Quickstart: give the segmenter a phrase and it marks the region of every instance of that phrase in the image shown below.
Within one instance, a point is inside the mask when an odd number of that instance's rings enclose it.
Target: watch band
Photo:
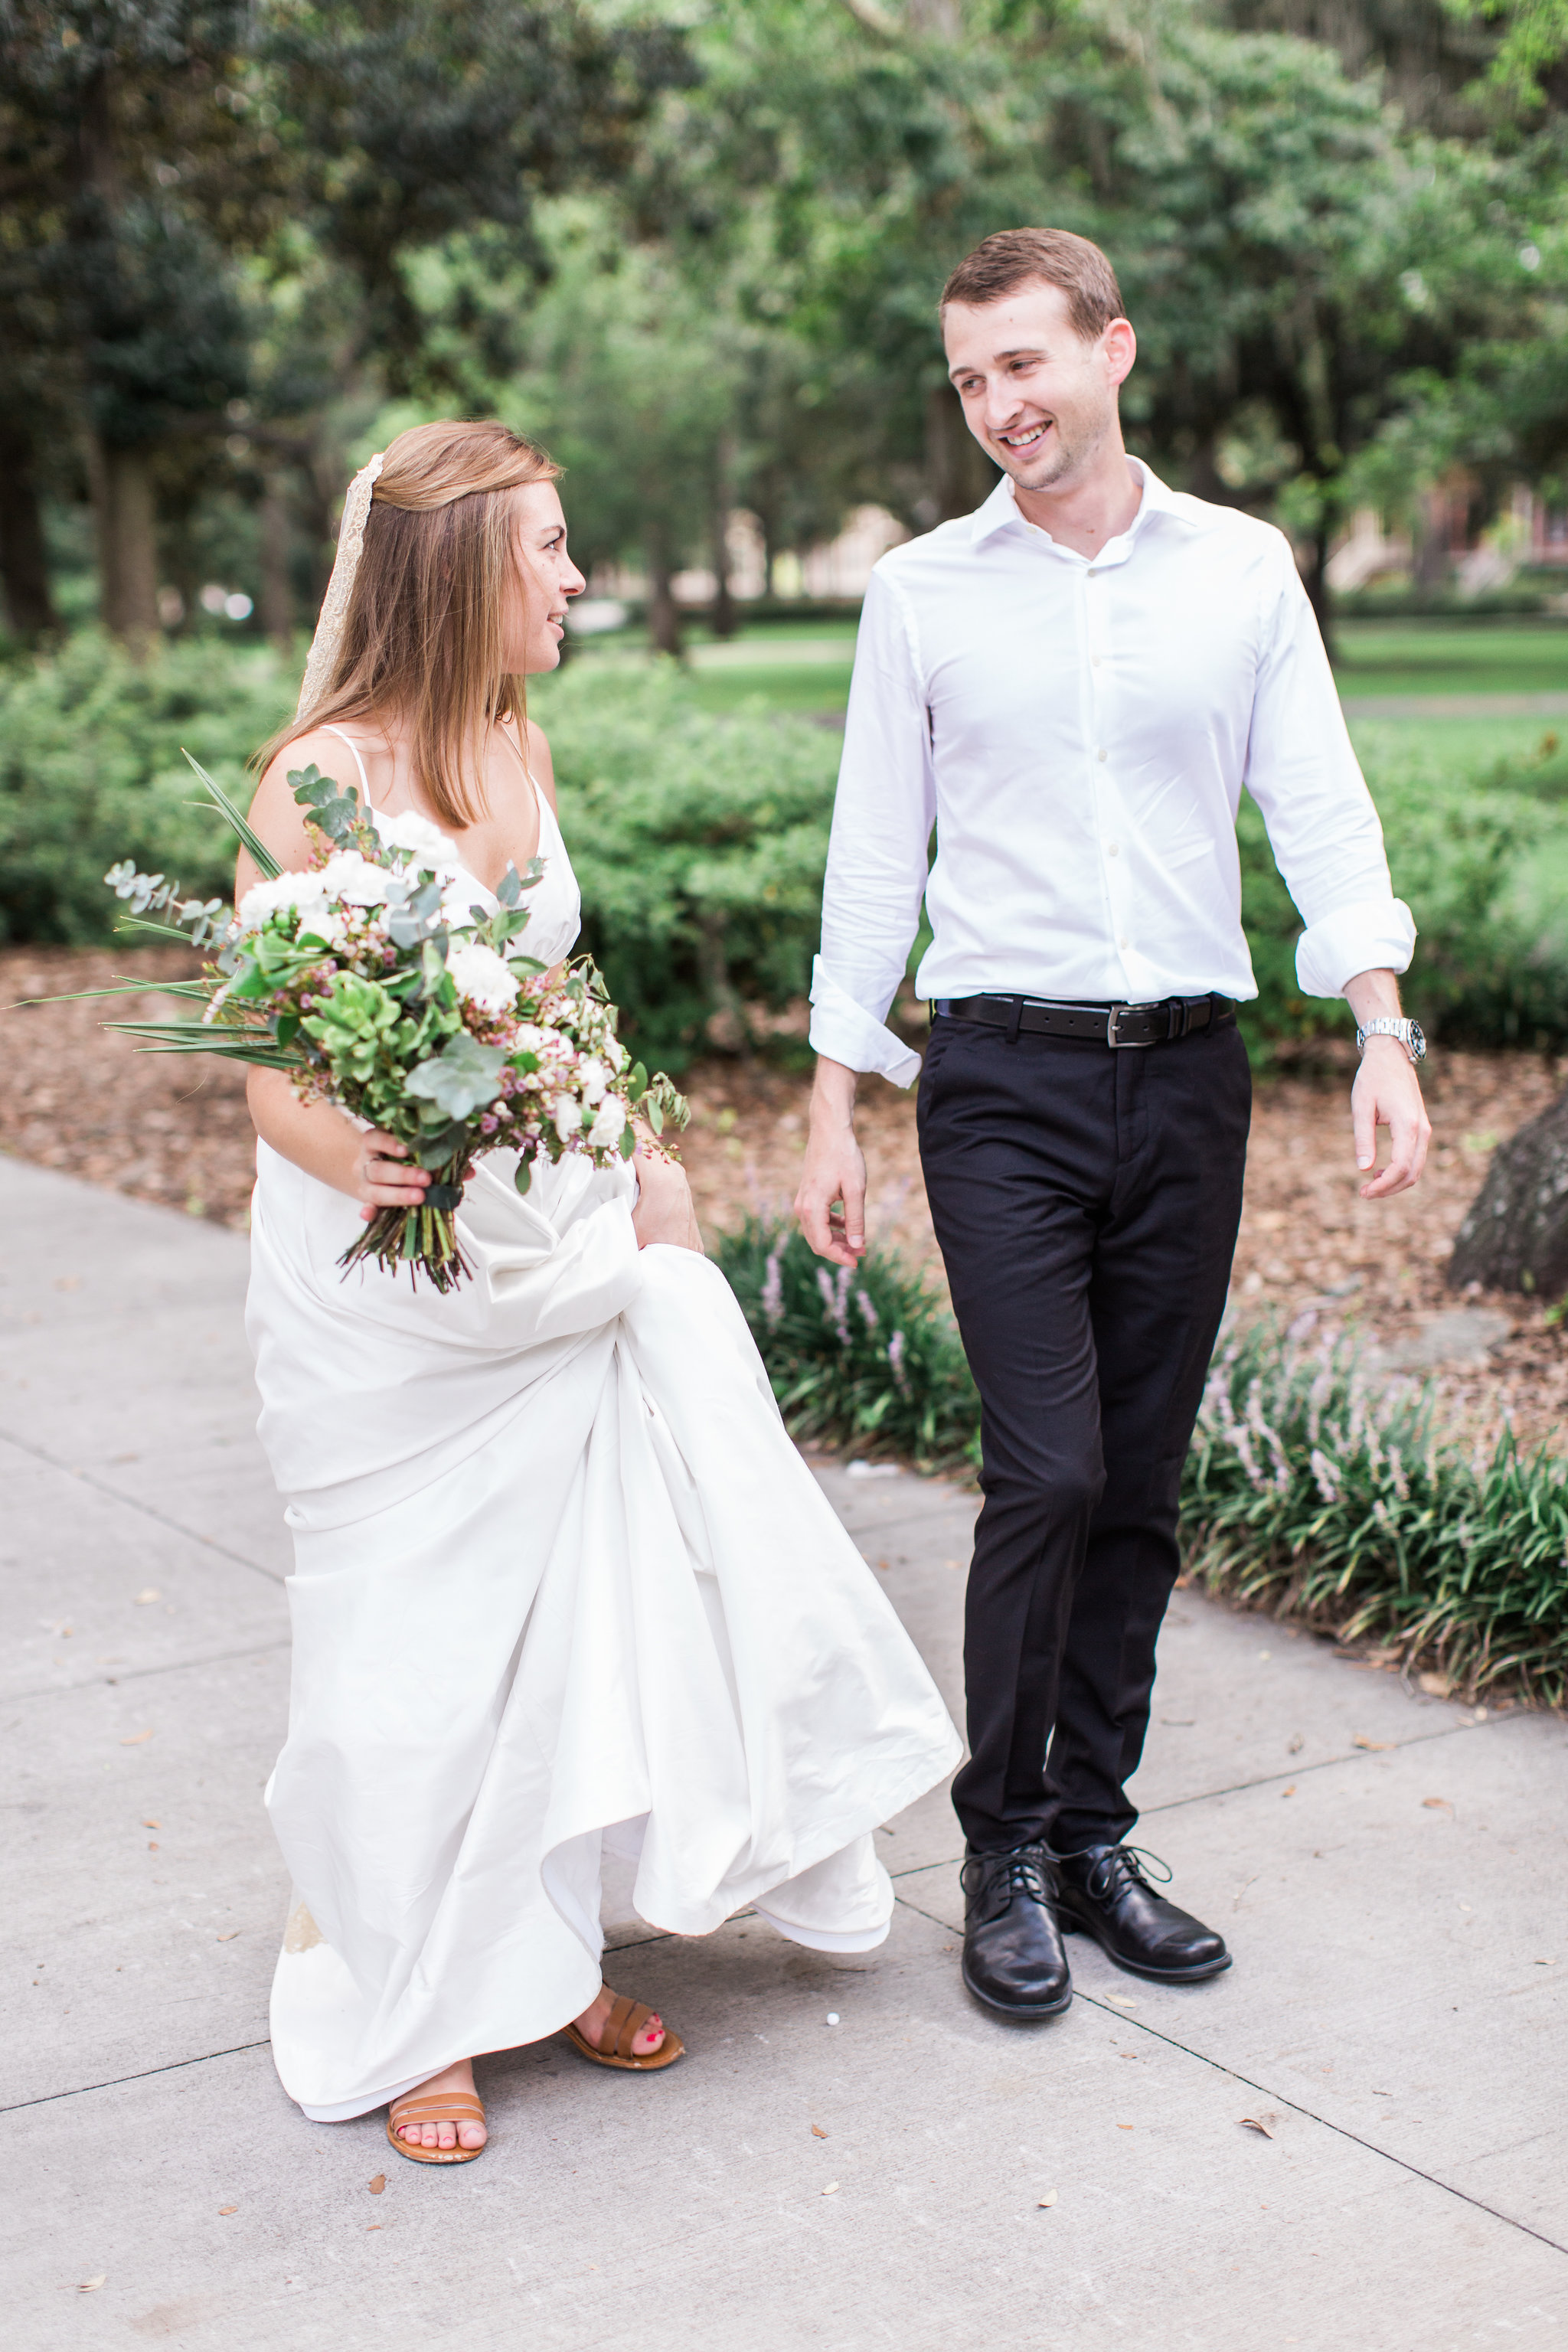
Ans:
[[[1426,1039],[1418,1024],[1407,1017],[1377,1016],[1356,1029],[1357,1051],[1363,1051],[1368,1039],[1374,1036],[1389,1036],[1402,1044],[1413,1064],[1420,1060],[1426,1053]]]

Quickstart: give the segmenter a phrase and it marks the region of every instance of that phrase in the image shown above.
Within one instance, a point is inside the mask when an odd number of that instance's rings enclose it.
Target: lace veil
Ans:
[[[296,713],[298,719],[322,698],[334,668],[374,487],[383,467],[384,453],[378,453],[353,477],[346,494],[333,566],[308,657]]]

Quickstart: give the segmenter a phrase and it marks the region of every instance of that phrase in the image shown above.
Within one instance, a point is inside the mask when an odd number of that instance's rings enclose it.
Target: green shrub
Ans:
[[[182,751],[186,748],[234,792],[246,792],[245,761],[292,708],[297,685],[288,666],[264,648],[238,651],[205,641],[170,644],[141,666],[96,631],[70,637],[58,654],[0,667],[0,940],[91,943],[110,933],[115,906],[101,880],[110,865],[129,856],[143,870],[164,872],[199,896],[229,895],[233,878],[233,838],[212,812],[195,805],[199,793]]]
[[[741,1232],[719,1234],[714,1257],[737,1293],[787,1422],[797,1435],[871,1447],[931,1467],[977,1460],[978,1401],[953,1320],[920,1278],[886,1253],[871,1252],[856,1274],[816,1259],[797,1229],[752,1219]]]
[[[1536,755],[1483,766],[1441,763],[1429,740],[1367,761],[1368,778],[1382,816],[1396,891],[1412,906],[1419,929],[1415,957],[1404,990],[1410,1007],[1432,1036],[1453,1044],[1556,1045],[1568,1039],[1568,940],[1552,889],[1539,889],[1536,877],[1568,866],[1568,765],[1554,737],[1547,736]],[[1353,1030],[1348,1006],[1299,994],[1293,961],[1300,920],[1274,865],[1258,809],[1244,798],[1238,820],[1245,922],[1260,995],[1242,1011],[1241,1024],[1255,1062],[1265,1065],[1279,1042]]]
[[[552,740],[563,823],[584,894],[584,943],[600,960],[637,1051],[676,1070],[710,1047],[742,1045],[755,1024],[749,1007],[779,1008],[805,993],[816,940],[838,744],[830,730],[758,709],[709,716],[676,667],[595,653],[535,687],[534,707]],[[96,633],[80,633],[56,656],[0,665],[0,939],[98,941],[112,928],[102,873],[123,856],[205,896],[228,888],[232,851],[224,827],[197,806],[183,747],[237,792],[249,754],[290,709],[294,667],[268,651],[202,640],[169,645],[141,667]],[[1560,908],[1568,880],[1568,759],[1548,737],[1540,754],[1487,768],[1445,758],[1440,733],[1369,762],[1399,890],[1414,906],[1422,929],[1407,993],[1432,1034],[1457,1042],[1561,1044],[1568,1039],[1568,945]],[[1293,966],[1299,919],[1273,866],[1258,811],[1246,800],[1239,818],[1245,916],[1261,994],[1242,1015],[1249,1046],[1261,1061],[1282,1041],[1349,1029],[1346,1008],[1298,994]]]
[[[647,1060],[678,1069],[712,1044],[733,1047],[747,1041],[747,1004],[780,1006],[805,994],[818,936],[822,881],[837,760],[837,739],[807,722],[748,712],[716,718],[701,711],[674,664],[633,663],[596,655],[578,659],[533,695],[533,710],[549,733],[559,788],[562,822],[583,894],[584,942],[599,961],[623,1016],[623,1033]]]

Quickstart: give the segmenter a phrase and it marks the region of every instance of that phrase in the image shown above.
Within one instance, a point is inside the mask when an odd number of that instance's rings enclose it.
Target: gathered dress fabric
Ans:
[[[295,1887],[271,1999],[272,2043],[282,2084],[312,2120],[342,2120],[378,2106],[459,2058],[547,2037],[589,2006],[601,1984],[600,1864],[606,1850],[635,1862],[634,1906],[654,1928],[698,1936],[751,1905],[789,1937],[822,1951],[864,1951],[886,1937],[893,1899],[871,1832],[952,1769],[961,1744],[918,1653],[785,1433],[751,1335],[722,1275],[691,1250],[636,1244],[632,1169],[538,1161],[525,1198],[505,1150],[480,1160],[457,1220],[472,1279],[446,1297],[370,1265],[343,1275],[337,1260],[362,1229],[356,1202],[258,1144],[247,1320],[263,1404],[259,1427],[294,1538],[289,1728],[266,1800]],[[553,961],[576,938],[579,899],[558,827],[541,799],[543,879],[531,895],[528,952]]]

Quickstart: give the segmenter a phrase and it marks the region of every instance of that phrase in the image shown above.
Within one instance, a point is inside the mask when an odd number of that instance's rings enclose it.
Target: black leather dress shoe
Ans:
[[[1058,1885],[1055,1865],[1044,1846],[1029,1843],[1007,1852],[968,1854],[961,1879],[967,1901],[962,1973],[965,1986],[976,1999],[1005,2016],[1026,2021],[1058,2015],[1069,2006],[1073,1990],[1056,1913]]]
[[[1065,1932],[1090,1934],[1116,1965],[1150,1979],[1180,1983],[1200,1981],[1229,1969],[1232,1959],[1222,1937],[1167,1900],[1148,1884],[1142,1865],[1145,1861],[1163,1870],[1157,1858],[1122,1845],[1101,1845],[1058,1858],[1059,1916]]]

